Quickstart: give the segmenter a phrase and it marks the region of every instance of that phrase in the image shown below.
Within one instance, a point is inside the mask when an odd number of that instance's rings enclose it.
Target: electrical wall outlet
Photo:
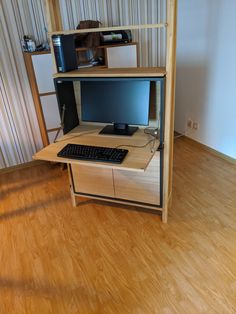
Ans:
[[[197,122],[193,122],[193,128],[194,130],[198,130],[199,126],[199,123]]]
[[[193,121],[189,118],[187,121],[187,127],[190,129],[194,128],[193,127]]]

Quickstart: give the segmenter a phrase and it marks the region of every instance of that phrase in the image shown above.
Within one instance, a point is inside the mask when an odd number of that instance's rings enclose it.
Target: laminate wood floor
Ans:
[[[133,210],[129,207],[82,199],[80,204],[76,209],[71,206],[67,171],[62,171],[59,166],[47,164],[0,175],[0,314],[47,313],[63,314],[106,313],[166,313],[236,313],[236,167],[182,138],[175,141],[173,205],[170,211],[168,224],[163,224],[158,215]]]

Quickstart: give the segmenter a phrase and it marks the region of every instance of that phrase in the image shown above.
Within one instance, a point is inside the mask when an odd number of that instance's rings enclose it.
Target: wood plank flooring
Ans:
[[[204,150],[185,139],[176,139],[175,147],[173,205],[170,211],[168,224],[162,224],[160,216],[133,210],[129,207],[82,199],[77,209],[71,206],[67,171],[63,171],[56,165],[45,164],[0,175],[0,313],[37,314],[132,313],[138,314],[149,313],[236,313],[236,167]]]

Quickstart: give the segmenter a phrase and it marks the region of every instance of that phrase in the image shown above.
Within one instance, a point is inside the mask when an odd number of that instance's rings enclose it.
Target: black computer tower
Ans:
[[[67,35],[61,34],[57,35],[53,35],[52,37],[52,41],[55,55],[56,64],[58,72],[65,72],[77,69],[77,56],[76,52],[75,45],[74,35],[72,34]]]

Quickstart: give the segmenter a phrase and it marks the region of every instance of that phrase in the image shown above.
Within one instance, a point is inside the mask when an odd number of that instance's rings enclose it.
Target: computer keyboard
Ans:
[[[105,162],[118,163],[122,163],[123,160],[128,152],[129,151],[125,149],[121,149],[104,147],[91,146],[74,144],[68,144],[56,155],[59,157],[82,160],[96,161]]]

